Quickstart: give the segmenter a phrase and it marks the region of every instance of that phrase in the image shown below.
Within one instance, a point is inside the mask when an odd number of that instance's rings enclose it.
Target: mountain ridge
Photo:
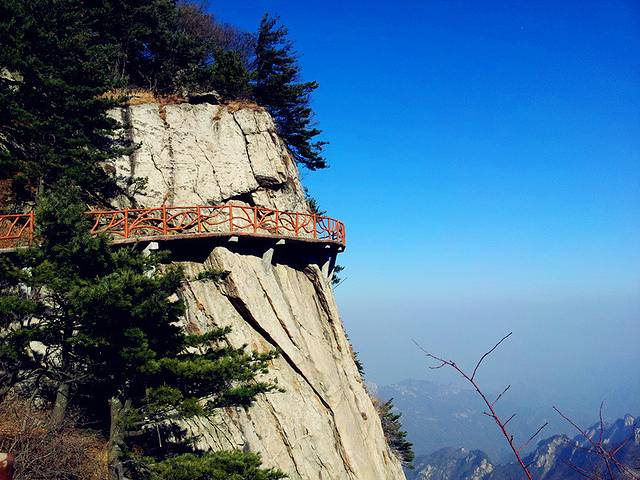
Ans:
[[[585,477],[584,472],[602,472],[605,467],[602,458],[593,452],[592,442],[599,443],[607,450],[618,450],[614,458],[631,470],[625,478],[640,478],[640,427],[636,416],[627,415],[610,423],[596,424],[585,430],[588,439],[580,433],[572,437],[563,434],[550,436],[538,442],[535,448],[524,460],[536,480],[577,480]],[[513,461],[505,464],[493,464],[485,453],[480,450],[469,450],[462,448],[444,448],[427,455],[417,457],[414,471],[408,471],[408,480],[508,480],[522,477],[521,467]]]

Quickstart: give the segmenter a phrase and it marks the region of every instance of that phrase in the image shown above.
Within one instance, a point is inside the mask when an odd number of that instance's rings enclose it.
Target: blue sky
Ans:
[[[211,5],[218,18],[254,32],[264,11],[280,15],[300,53],[305,78],[320,81],[313,105],[327,141],[328,171],[303,173],[303,180],[325,209],[347,223],[348,249],[340,258],[346,280],[336,291],[345,324],[372,381],[387,383],[410,377],[449,381],[445,373],[427,371],[411,339],[468,363],[505,332],[514,330],[514,339],[488,364],[483,377],[488,384],[519,383],[524,391],[534,383],[548,396],[568,402],[606,397],[628,410],[640,411],[640,376],[640,354],[640,10],[638,1],[531,2],[383,1],[320,2],[238,0]]]

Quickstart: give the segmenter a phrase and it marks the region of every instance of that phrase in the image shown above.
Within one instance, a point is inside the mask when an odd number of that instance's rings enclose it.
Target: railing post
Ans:
[[[168,232],[167,219],[167,209],[165,204],[163,204],[162,207],[162,216],[163,230],[163,234],[165,234],[165,236]]]
[[[279,210],[275,210],[275,217],[276,215],[275,222],[275,232],[276,236],[278,234],[279,218]]]
[[[300,213],[296,212],[295,217],[295,236],[297,237],[299,234],[299,214]]]
[[[201,207],[199,206],[196,207],[197,211],[197,227],[198,233],[202,233],[201,216]]]
[[[129,238],[129,209],[125,207],[124,214],[124,239]]]
[[[317,239],[317,214],[314,213],[313,216],[313,231],[314,239]]]
[[[234,228],[233,221],[233,205],[229,205],[229,217],[230,229],[230,233],[233,233],[233,226]]]
[[[257,206],[254,206],[253,209],[253,231],[255,235],[257,232],[258,223]]]
[[[35,216],[33,211],[31,211],[29,215],[30,219],[29,220],[29,245],[32,245],[33,241],[35,224]]]

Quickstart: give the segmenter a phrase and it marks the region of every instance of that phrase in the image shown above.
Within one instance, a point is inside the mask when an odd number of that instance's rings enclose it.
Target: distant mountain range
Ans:
[[[414,461],[415,469],[407,472],[409,480],[511,480],[524,478],[520,468],[513,462],[501,465],[493,465],[486,454],[479,450],[469,450],[462,448],[443,448],[428,455],[420,456]],[[534,450],[525,459],[525,463],[530,464],[531,473],[536,480],[576,480],[586,478],[576,470],[581,469],[589,473],[604,467],[598,457],[590,453],[590,442],[580,434],[572,438],[565,435],[555,435],[539,442]],[[608,449],[620,448],[615,457],[622,463],[632,468],[633,472],[631,476],[615,478],[640,478],[640,425],[633,416],[628,416],[606,425],[602,432],[602,444]],[[598,440],[601,434],[599,425],[595,425],[585,433],[590,437]]]
[[[409,439],[414,445],[414,450],[417,455],[425,455],[445,447],[463,448],[468,451],[479,450],[486,453],[495,462],[501,463],[510,459],[508,450],[493,421],[481,413],[485,410],[482,402],[475,391],[453,384],[443,384],[419,380],[408,380],[387,386],[372,386],[378,396],[383,399],[394,398],[394,405],[402,414],[402,425],[407,430]],[[571,427],[554,413],[549,406],[533,406],[522,400],[515,400],[514,392],[509,392],[498,404],[498,410],[507,418],[513,413],[517,413],[509,426],[516,439],[524,441],[544,423],[549,422],[543,434],[571,432]],[[593,422],[597,411],[587,414],[572,410],[566,411],[579,425],[587,425]]]

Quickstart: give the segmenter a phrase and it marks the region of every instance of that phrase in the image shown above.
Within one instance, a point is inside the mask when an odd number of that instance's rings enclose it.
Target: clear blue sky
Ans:
[[[640,4],[636,1],[399,1],[324,1],[320,2],[236,0],[211,6],[221,19],[254,32],[264,11],[279,14],[302,56],[305,77],[321,82],[313,103],[326,141],[330,170],[304,174],[304,181],[326,210],[347,223],[348,249],[340,258],[346,280],[336,291],[345,323],[372,381],[387,383],[409,377],[448,381],[446,374],[429,372],[410,339],[467,363],[506,331],[514,330],[514,339],[488,364],[483,377],[489,384],[512,383],[555,401],[569,403],[606,397],[620,409],[640,411],[640,358]]]

